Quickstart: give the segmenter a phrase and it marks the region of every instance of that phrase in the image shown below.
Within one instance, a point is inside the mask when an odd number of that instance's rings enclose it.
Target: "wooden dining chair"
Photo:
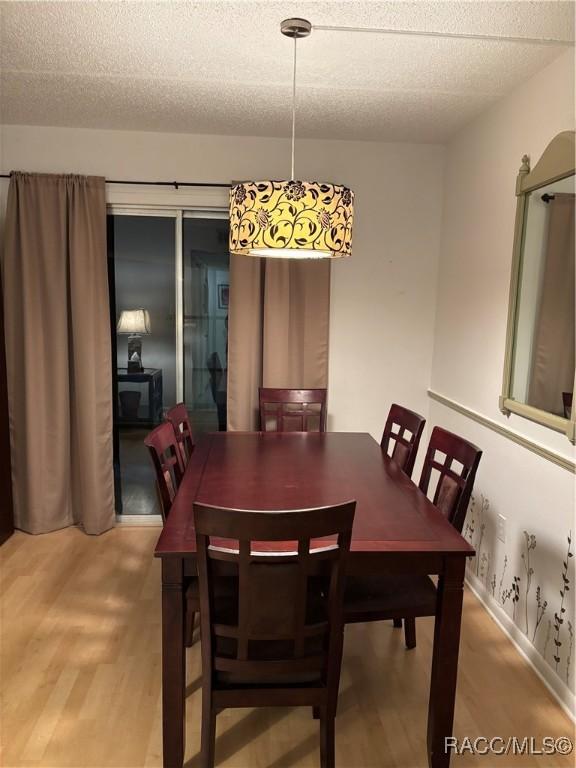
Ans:
[[[168,411],[166,415],[166,421],[171,423],[180,448],[184,467],[186,466],[195,446],[192,428],[187,407],[183,402],[177,404]]]
[[[288,431],[311,432],[324,432],[326,428],[326,405],[327,389],[299,389],[259,388],[260,428],[262,432],[283,432]]]
[[[144,442],[149,452],[155,473],[157,491],[160,501],[162,516],[164,523],[168,519],[173,501],[184,474],[184,466],[180,444],[177,439],[173,425],[167,421],[161,424],[153,430],[145,437]],[[199,610],[198,580],[193,578],[186,592],[186,636],[185,640],[187,647],[192,644],[195,615]]]
[[[383,451],[393,459],[407,475],[411,476],[425,423],[425,419],[417,413],[396,404],[392,404],[388,415],[380,445]]]
[[[346,623],[366,622],[393,619],[395,627],[400,627],[403,618],[406,647],[410,649],[416,646],[415,618],[423,616],[433,616],[436,612],[436,588],[429,576],[413,575],[383,576],[370,575],[365,577],[354,577],[347,580],[344,609]],[[435,427],[430,438],[418,488],[428,495],[432,493],[432,502],[454,527],[461,533],[482,452],[476,446],[462,438],[440,427]]]
[[[215,755],[215,728],[217,712],[229,707],[310,706],[320,721],[320,752],[322,768],[334,768],[334,730],[343,643],[343,622],[342,607],[346,562],[349,552],[355,504],[351,501],[337,506],[295,511],[254,512],[194,504],[200,595],[202,666],[201,768],[213,768]]]

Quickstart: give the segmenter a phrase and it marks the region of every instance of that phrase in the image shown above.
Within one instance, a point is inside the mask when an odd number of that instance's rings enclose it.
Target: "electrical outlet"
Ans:
[[[505,543],[506,539],[506,519],[503,515],[499,514],[497,520],[497,537],[501,542]]]

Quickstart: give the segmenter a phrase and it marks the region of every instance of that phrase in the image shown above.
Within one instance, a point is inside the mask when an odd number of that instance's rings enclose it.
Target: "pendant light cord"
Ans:
[[[297,38],[295,35],[294,40],[293,71],[293,82],[292,105],[292,135],[291,158],[291,179],[295,180],[295,135],[296,113],[296,76],[297,54]]]

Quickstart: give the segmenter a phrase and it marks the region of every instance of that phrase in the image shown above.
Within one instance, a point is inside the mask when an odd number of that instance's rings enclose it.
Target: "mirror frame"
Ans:
[[[565,433],[572,443],[576,443],[576,408],[572,407],[571,420],[514,400],[512,396],[512,374],[517,315],[519,306],[520,282],[526,221],[529,193],[540,188],[575,174],[575,131],[565,131],[558,134],[548,145],[534,168],[530,171],[530,162],[528,154],[523,156],[516,183],[517,202],[514,235],[504,367],[502,393],[499,399],[499,406],[502,413],[508,416],[513,413],[541,424],[557,431]],[[572,393],[576,394],[576,375]]]

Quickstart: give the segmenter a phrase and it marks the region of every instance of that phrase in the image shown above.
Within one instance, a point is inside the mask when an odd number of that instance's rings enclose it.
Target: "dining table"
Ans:
[[[303,433],[299,432],[221,432],[204,435],[196,444],[155,549],[155,556],[161,558],[162,590],[162,663],[163,763],[165,768],[182,768],[185,752],[185,603],[187,586],[196,575],[196,545],[193,508],[195,502],[218,507],[263,511],[294,510],[335,505],[352,499],[357,503],[346,575],[420,574],[437,575],[437,595],[430,681],[427,732],[427,760],[430,768],[449,768],[450,754],[446,739],[452,737],[466,558],[474,555],[474,549],[369,434],[344,432]]]

